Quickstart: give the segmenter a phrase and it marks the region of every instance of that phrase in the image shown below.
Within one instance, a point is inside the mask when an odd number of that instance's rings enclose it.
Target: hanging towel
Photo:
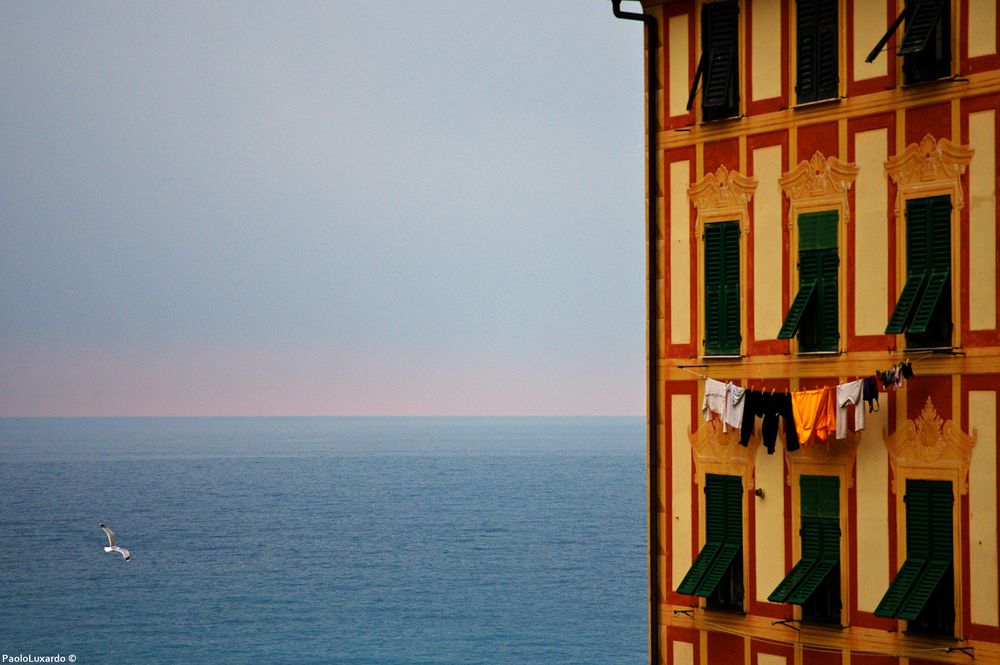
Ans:
[[[865,424],[865,410],[861,404],[863,391],[863,380],[859,379],[855,381],[836,386],[836,439],[845,439],[847,435],[848,404],[855,406],[855,420],[853,432],[864,430]]]
[[[742,387],[729,382],[727,386],[728,390],[727,410],[723,421],[728,425],[734,428],[741,428],[742,426],[745,403],[745,396],[746,390]]]
[[[791,398],[793,416],[800,443],[805,446],[810,445],[814,440],[825,441],[836,432],[835,404],[834,387],[825,387],[813,390],[793,392]]]
[[[703,417],[707,421],[711,420],[713,414],[717,415],[723,420],[725,432],[725,419],[728,393],[728,389],[727,385],[719,381],[707,377],[705,383],[704,396],[702,410]]]

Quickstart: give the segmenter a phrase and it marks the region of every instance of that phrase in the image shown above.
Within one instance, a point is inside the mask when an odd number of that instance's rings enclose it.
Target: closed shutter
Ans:
[[[738,222],[708,223],[705,228],[705,354],[710,355],[739,355],[741,342],[740,327],[739,232]]]
[[[836,0],[797,0],[796,11],[797,35],[797,80],[796,87],[798,104],[837,97],[838,91],[838,13]]]

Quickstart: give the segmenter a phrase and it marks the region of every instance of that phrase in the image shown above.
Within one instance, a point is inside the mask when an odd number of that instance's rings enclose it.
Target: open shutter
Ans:
[[[731,116],[737,114],[738,100],[738,69],[737,65],[738,31],[738,2],[733,1],[706,3],[702,8],[702,45],[704,66],[702,103],[705,119],[717,119]]]
[[[711,596],[741,549],[742,543],[742,483],[740,477],[707,474],[705,486],[706,502],[706,542],[691,568],[677,587],[677,593],[706,597]]]
[[[946,481],[930,481],[909,479],[906,483],[906,493],[904,500],[906,505],[907,557],[883,598],[875,610],[875,615],[885,617],[897,617],[909,620],[916,619],[952,565],[953,548],[952,535],[952,515],[953,497],[951,483]]]
[[[945,7],[945,0],[911,0],[912,10],[906,22],[906,28],[896,55],[902,56],[922,52],[927,46]]]
[[[837,350],[839,341],[839,332],[838,321],[839,317],[838,278],[839,259],[836,248],[813,250],[817,256],[818,290],[816,304],[818,323],[817,350],[824,350],[833,351]]]
[[[926,334],[942,296],[950,287],[950,265],[951,259],[950,226],[951,204],[949,196],[941,196],[922,200],[924,210],[923,219],[925,227],[922,232],[927,241],[927,248],[923,257],[928,273],[927,284],[914,310],[913,318],[909,326],[909,333]]]
[[[839,504],[839,478],[831,476],[820,476],[802,475],[800,479],[801,547],[802,557],[767,599],[772,602],[789,602],[795,604],[804,604],[839,563],[840,549]]]
[[[808,306],[816,291],[816,280],[806,281],[800,276],[801,283],[797,294],[791,306],[784,322],[777,336],[778,339],[790,339],[794,337],[800,325],[802,317]]]
[[[907,280],[889,320],[884,334],[899,334],[906,330],[915,312],[915,307],[923,293],[929,274],[929,245],[930,241],[928,223],[931,211],[930,199],[909,199],[906,203],[907,263]]]

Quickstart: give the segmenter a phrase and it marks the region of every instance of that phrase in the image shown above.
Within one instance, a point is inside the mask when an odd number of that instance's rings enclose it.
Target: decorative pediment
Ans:
[[[842,198],[852,186],[859,170],[856,165],[844,162],[835,157],[826,157],[817,150],[809,161],[803,161],[780,178],[779,183],[786,196],[792,201],[800,205],[816,199],[824,200]]]
[[[697,431],[688,435],[694,454],[696,464],[712,463],[725,464],[743,464],[753,466],[760,443],[760,439],[752,436],[747,447],[740,445],[740,429],[730,427],[727,432],[723,432],[723,426],[720,420],[705,421]]]
[[[848,432],[846,439],[836,439],[832,438],[825,442],[817,441],[808,446],[801,446],[798,450],[790,452],[786,451],[786,460],[790,466],[801,464],[817,464],[827,466],[839,466],[844,467],[847,486],[853,488],[853,471],[860,439],[859,435],[853,432]],[[788,484],[792,485],[792,474],[788,474],[787,479]]]
[[[723,164],[713,173],[707,174],[701,181],[691,186],[688,190],[688,194],[693,204],[702,215],[715,211],[741,211],[745,209],[757,186],[757,180],[743,175],[736,171],[730,171]]]
[[[952,187],[956,190],[953,204],[957,210],[963,208],[964,200],[959,182],[975,151],[970,146],[961,146],[946,139],[935,140],[928,132],[918,144],[911,144],[901,153],[889,159],[886,163],[885,169],[887,174],[897,185],[897,209],[901,206],[904,189],[911,192],[942,187]]]
[[[919,417],[914,420],[908,420],[890,437],[886,438],[894,479],[900,476],[898,470],[900,466],[933,469],[949,468],[959,470],[959,486],[962,494],[968,494],[968,473],[972,452],[977,440],[977,432],[967,435],[953,420],[943,421],[938,414],[929,396]],[[897,491],[893,480],[893,492]]]

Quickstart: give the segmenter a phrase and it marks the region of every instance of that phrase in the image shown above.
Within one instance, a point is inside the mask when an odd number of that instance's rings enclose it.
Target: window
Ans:
[[[835,476],[801,475],[800,482],[801,527],[800,532],[802,557],[767,599],[772,602],[802,604],[803,620],[815,622],[841,624],[840,566],[839,478]]]
[[[951,72],[950,5],[949,0],[907,0],[904,9],[866,58],[867,63],[873,61],[902,22],[907,23],[896,54],[904,57],[903,68],[905,83],[916,83],[949,76]]]
[[[950,234],[951,201],[949,195],[906,200],[906,219],[907,279],[885,330],[886,335],[906,332],[907,346],[911,348],[950,347],[952,333],[950,262],[951,251]]]
[[[955,619],[952,521],[953,494],[951,482],[907,479],[904,500],[906,507],[906,559],[875,611],[875,616],[906,619],[909,632],[952,637]]]
[[[798,218],[799,234],[799,289],[778,335],[778,339],[790,339],[798,333],[800,352],[834,352],[838,351],[839,335],[838,312],[838,274],[837,227],[838,215],[835,210],[800,214]]]
[[[702,118],[706,121],[728,118],[739,115],[738,78],[738,16],[739,8],[737,0],[727,0],[703,5],[701,20],[701,42],[702,54],[697,67],[686,109],[691,109],[699,83],[703,83],[702,98]]]
[[[740,274],[739,251],[739,225],[737,221],[705,223],[704,240],[705,268],[705,331],[704,346],[706,355],[739,355],[741,342],[740,327]]]
[[[743,610],[742,519],[743,490],[741,477],[706,473],[705,486],[705,498],[706,542],[694,563],[677,588],[678,593],[706,597],[708,608]]]
[[[801,104],[838,97],[838,0],[797,0],[796,11],[797,57],[797,81],[796,85],[797,103]]]

